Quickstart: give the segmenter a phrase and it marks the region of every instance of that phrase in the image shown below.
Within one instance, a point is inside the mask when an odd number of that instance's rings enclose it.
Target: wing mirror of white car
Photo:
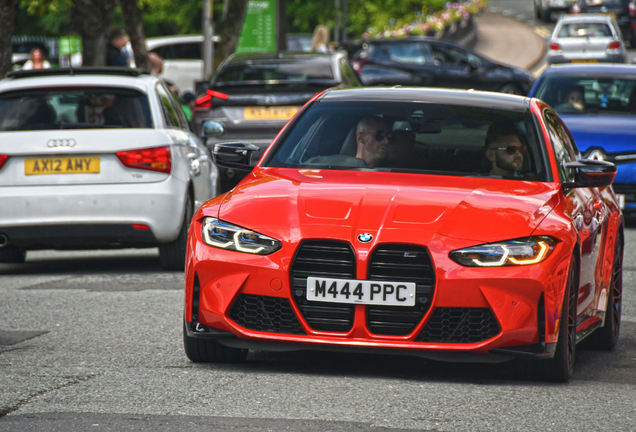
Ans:
[[[245,142],[240,141],[238,142],[227,142],[215,144],[212,152],[216,165],[227,168],[247,168],[251,169],[251,159],[252,153],[259,150],[258,146]]]
[[[201,136],[205,138],[219,136],[225,134],[225,128],[223,124],[219,122],[211,120],[209,120],[202,123]]]
[[[563,183],[563,187],[567,189],[571,188],[590,187],[601,187],[610,186],[613,182],[616,175],[616,166],[611,162],[588,159],[582,159],[565,164],[567,168],[574,171],[574,182],[569,182]]]

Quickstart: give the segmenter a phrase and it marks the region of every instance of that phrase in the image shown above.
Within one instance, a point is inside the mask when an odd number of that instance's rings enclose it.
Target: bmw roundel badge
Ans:
[[[371,234],[367,233],[363,233],[358,235],[358,240],[363,243],[367,243],[371,241],[373,238],[373,236]]]

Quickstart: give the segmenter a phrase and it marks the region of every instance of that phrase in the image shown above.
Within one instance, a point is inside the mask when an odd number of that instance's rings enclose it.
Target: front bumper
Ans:
[[[444,252],[431,252],[435,277],[434,289],[421,295],[421,315],[414,309],[395,307],[372,307],[367,305],[317,304],[303,301],[302,281],[298,281],[295,262],[303,245],[286,243],[281,250],[267,256],[257,256],[214,248],[202,243],[195,227],[196,236],[191,235],[186,273],[185,318],[191,337],[215,338],[223,345],[244,348],[282,350],[325,350],[378,351],[420,356],[432,359],[459,361],[504,361],[517,357],[548,358],[553,356],[557,340],[559,316],[569,261],[562,244],[540,265],[498,268],[466,268],[452,262]],[[357,279],[366,279],[366,272],[358,271]],[[412,327],[403,325],[413,317]],[[366,262],[358,262],[359,267],[372,265]],[[339,326],[348,320],[349,325]]]

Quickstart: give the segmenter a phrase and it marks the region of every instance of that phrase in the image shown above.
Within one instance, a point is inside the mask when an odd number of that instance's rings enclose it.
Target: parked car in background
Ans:
[[[181,94],[187,91],[194,92],[195,88],[194,81],[202,81],[203,73],[203,58],[202,53],[204,40],[203,35],[176,35],[172,36],[152,37],[146,39],[146,47],[149,52],[153,52],[164,58],[163,70],[160,77],[168,80],[177,86]],[[219,38],[215,35],[212,42],[218,42]]]
[[[615,18],[621,30],[623,39],[630,42],[632,47],[636,48],[636,5],[635,0],[577,0],[572,4],[571,14],[582,14],[601,13],[608,14]]]
[[[227,141],[248,141],[259,148],[252,157],[254,166],[273,139],[292,116],[308,101],[318,93],[330,87],[349,87],[362,85],[344,52],[324,53],[295,53],[287,52],[277,54],[271,53],[261,53],[233,55],[220,65],[205,94],[197,99],[193,112],[192,122],[196,133],[202,135],[202,123],[207,120],[216,120],[224,130],[223,134],[208,139],[207,143],[211,150],[216,143]],[[230,168],[221,170],[222,191],[233,188],[248,172]]]
[[[581,64],[579,65],[561,65],[549,67],[538,79],[530,95],[542,99],[554,108],[567,126],[581,151],[585,157],[613,162],[617,167],[617,173],[613,186],[625,215],[631,217],[636,215],[636,65],[626,64]]]
[[[612,350],[619,338],[622,292],[623,219],[610,185],[617,170],[613,163],[583,159],[560,117],[541,100],[489,92],[423,88],[330,89],[307,104],[274,141],[257,166],[233,191],[207,202],[196,212],[190,232],[185,285],[184,343],[187,356],[194,362],[235,362],[245,360],[248,349],[323,350],[406,355],[461,362],[501,362],[523,357],[535,376],[548,381],[566,382],[573,374],[578,342],[597,349]],[[214,156],[219,164],[240,162],[252,150],[248,144],[218,144]]]
[[[525,95],[532,88],[533,78],[528,72],[495,62],[457,44],[432,38],[422,37],[408,37],[410,38],[367,41],[363,43],[361,49],[350,58],[364,85],[394,85],[440,87],[483,90]]]
[[[294,51],[311,52],[311,46],[313,34],[309,33],[287,33],[286,35],[287,51]]]
[[[74,69],[56,68],[52,69],[14,72],[0,82],[0,242],[0,262],[23,262],[27,251],[41,249],[97,249],[159,247],[161,267],[168,270],[183,269],[187,234],[193,212],[204,202],[218,194],[218,171],[207,148],[191,130],[178,102],[160,79],[131,68],[80,68]]]
[[[572,6],[575,2],[575,0],[534,0],[534,7],[536,19],[545,22],[551,22],[553,18],[552,19],[552,14],[558,12],[570,12]]]
[[[562,15],[556,25],[548,43],[547,62],[551,64],[562,63],[593,63],[602,62],[623,63],[627,62],[627,52],[616,20],[610,14],[576,14],[572,15]]]

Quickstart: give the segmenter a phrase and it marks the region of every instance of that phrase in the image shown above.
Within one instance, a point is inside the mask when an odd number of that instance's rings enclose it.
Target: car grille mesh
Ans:
[[[230,318],[243,327],[251,330],[267,332],[290,334],[306,334],[294,312],[292,307],[288,299],[276,297],[240,294],[234,304],[230,312]]]
[[[414,341],[419,342],[450,343],[474,343],[483,341],[495,336],[500,333],[500,328],[497,319],[489,308],[436,308],[429,319],[424,328]]]
[[[422,319],[430,307],[435,281],[434,269],[427,249],[420,246],[401,244],[384,244],[378,246],[372,253],[369,263],[368,279],[375,281],[416,282],[416,303],[413,307],[368,305],[366,308],[367,326],[371,333],[383,335],[407,335],[412,332]]]
[[[307,240],[302,243],[295,257],[291,270],[292,296],[308,325],[314,330],[334,332],[349,332],[353,325],[355,306],[348,304],[314,302],[306,300],[306,285],[308,276],[350,279],[355,279],[356,273],[355,256],[353,250],[347,242],[321,240]]]

